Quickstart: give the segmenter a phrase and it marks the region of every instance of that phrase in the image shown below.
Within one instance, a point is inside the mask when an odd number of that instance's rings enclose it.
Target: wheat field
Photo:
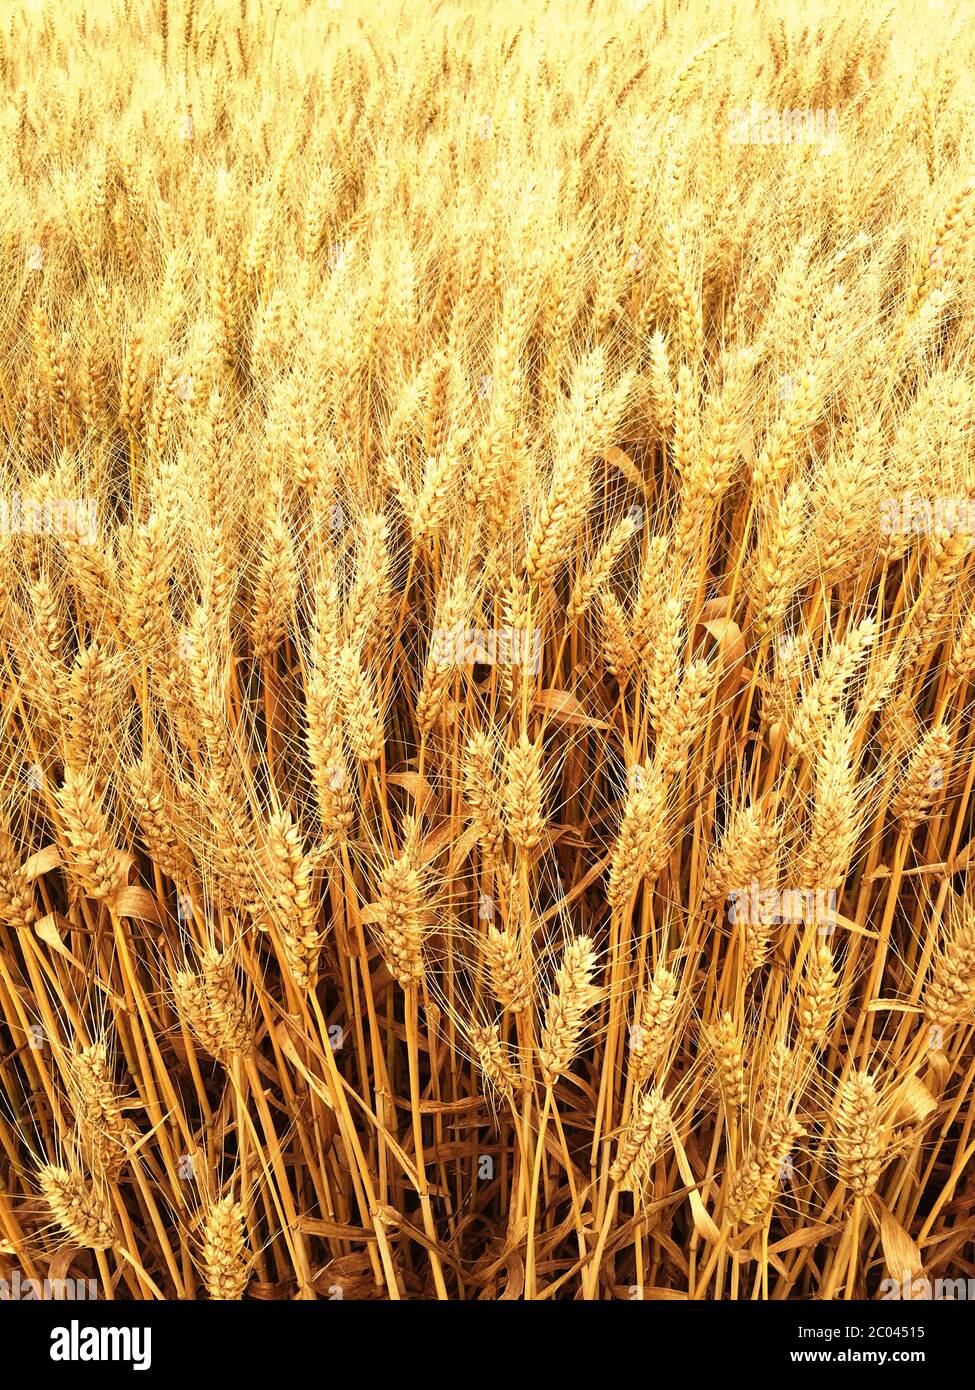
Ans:
[[[972,446],[975,300],[975,16],[969,3],[778,4],[778,0],[463,0],[13,0],[0,23],[0,1279],[91,1280],[100,1299],[873,1300],[975,1276],[975,907],[968,884],[975,774],[975,459]]]

